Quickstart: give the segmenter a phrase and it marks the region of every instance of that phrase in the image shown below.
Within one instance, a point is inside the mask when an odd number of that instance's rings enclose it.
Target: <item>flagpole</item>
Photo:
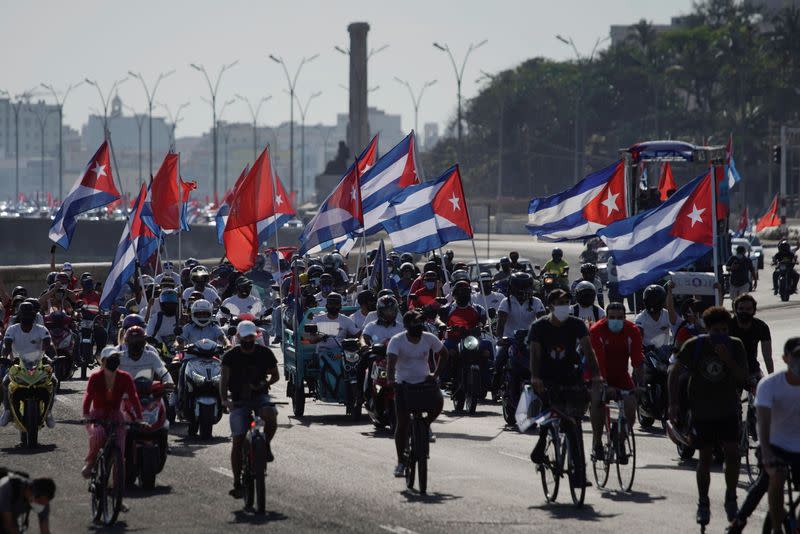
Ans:
[[[354,277],[354,284],[357,288],[359,281],[358,277],[360,269],[360,265],[362,257],[360,251],[357,260],[357,264]],[[357,296],[358,292],[357,290],[353,298],[353,302],[357,302]],[[356,240],[363,239],[360,237],[356,237]],[[359,242],[359,252],[361,247]]]
[[[178,259],[179,263],[182,262],[182,235],[183,231],[181,227],[182,227],[182,207],[183,192],[181,184],[180,159],[180,153],[178,153],[177,164],[177,178],[176,176],[178,191],[179,199],[178,207],[179,211],[178,232]]]
[[[711,199],[712,203],[711,210],[713,257],[713,263],[715,282],[721,285],[719,274],[719,258],[718,235],[717,206],[717,182],[716,175],[717,165],[715,161],[711,167]],[[715,306],[722,306],[723,293],[724,289],[715,290]],[[727,178],[725,175],[723,179]]]
[[[272,202],[274,203],[277,190],[274,169],[271,154],[270,146],[268,143],[266,149],[269,160],[270,166],[270,176],[272,187],[272,193],[273,197]],[[278,262],[280,262],[279,239],[278,235],[280,228],[276,223],[275,238],[275,244],[276,252],[278,255]],[[273,216],[277,222],[278,218],[277,214],[273,209]]]

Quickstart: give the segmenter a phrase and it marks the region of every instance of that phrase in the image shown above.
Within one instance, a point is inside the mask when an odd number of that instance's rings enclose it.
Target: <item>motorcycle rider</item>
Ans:
[[[358,293],[357,300],[357,304],[359,305],[359,309],[350,316],[353,321],[359,329],[363,329],[366,324],[366,318],[370,313],[376,309],[376,299],[371,290],[363,290]]]
[[[312,342],[317,344],[317,351],[321,348],[336,350],[344,339],[350,337],[354,337],[359,334],[359,330],[351,318],[341,314],[342,302],[343,300],[341,295],[332,291],[328,296],[325,307],[327,312],[316,315],[309,324],[316,324],[333,322],[338,323],[338,333],[330,337],[318,334],[309,336]]]
[[[81,278],[80,283],[81,289],[75,292],[75,296],[77,300],[82,302],[85,305],[92,305],[99,306],[101,295],[95,288],[95,283],[91,274],[86,272]]]
[[[502,257],[497,265],[498,271],[493,278],[493,282],[500,282],[509,279],[512,273],[511,264],[511,260],[507,257]]]
[[[151,346],[147,344],[145,332],[141,326],[131,326],[125,331],[123,344],[118,347],[120,354],[120,365],[119,369],[128,373],[134,378],[143,370],[148,370],[152,372],[153,381],[160,381],[168,389],[174,388],[174,384],[172,379],[157,351]]]
[[[414,264],[410,262],[402,263],[399,269],[399,279],[397,282],[397,288],[399,297],[402,301],[406,301],[410,292],[413,283],[416,276],[416,272]]]
[[[394,477],[403,477],[405,469],[403,462],[404,451],[407,443],[410,418],[409,412],[406,407],[406,393],[402,384],[418,384],[439,378],[442,369],[447,366],[447,351],[443,344],[435,335],[424,331],[424,319],[419,309],[406,312],[403,317],[403,324],[405,331],[397,334],[391,338],[387,347],[387,382],[390,386],[396,384],[395,407],[396,419],[395,442],[397,458],[397,464],[394,470]],[[440,391],[436,403],[427,413],[426,419],[429,426],[438,417],[443,407],[443,398]],[[433,373],[430,372],[429,357],[433,352],[434,360],[438,362]]]
[[[365,345],[370,346],[377,343],[386,344],[390,338],[404,330],[403,326],[396,320],[399,312],[399,307],[396,299],[392,296],[386,295],[377,300],[376,308],[377,314],[377,320],[369,323],[364,326],[362,336]]]
[[[584,281],[591,283],[595,286],[597,298],[597,303],[602,309],[605,305],[604,303],[603,286],[602,282],[598,277],[596,264],[592,263],[583,263],[580,268],[581,278],[574,281],[571,286],[571,292],[574,296],[577,285]]]
[[[280,380],[277,360],[270,349],[256,343],[259,330],[252,321],[241,321],[237,327],[237,334],[241,343],[228,351],[222,357],[220,386],[220,395],[223,404],[230,412],[230,422],[232,438],[231,461],[234,483],[233,489],[228,493],[235,498],[241,498],[243,491],[241,482],[242,460],[242,450],[251,412],[256,411],[264,422],[264,435],[266,443],[266,459],[268,463],[274,460],[270,445],[277,428],[277,410],[270,398],[269,387]]]
[[[178,297],[177,292],[170,290],[165,290],[159,296],[159,304],[160,308],[158,312],[151,315],[147,323],[146,332],[147,337],[153,339],[159,344],[167,342],[174,338],[176,328],[178,325]]]
[[[448,330],[444,344],[449,351],[450,369],[458,369],[459,360],[458,347],[461,340],[470,330],[482,328],[485,324],[487,319],[486,312],[483,307],[471,302],[471,290],[469,282],[462,280],[455,283],[453,289],[453,302],[442,309],[441,314],[442,320],[447,325]],[[491,341],[481,339],[480,346],[482,362],[488,363],[491,358]],[[454,372],[450,376],[457,376]]]
[[[675,329],[674,342],[674,352],[679,351],[682,346],[687,340],[706,332],[700,322],[700,317],[702,314],[700,310],[701,302],[692,298],[690,298],[682,302],[680,309],[680,319],[678,325]]]
[[[672,330],[678,323],[678,317],[672,304],[672,290],[673,282],[668,282],[666,291],[662,285],[655,284],[649,285],[644,291],[643,297],[645,309],[636,316],[634,322],[642,331],[642,341],[644,347],[660,347],[671,344]],[[665,311],[665,303],[669,305]]]
[[[789,271],[791,284],[791,292],[794,293],[797,291],[798,280],[800,276],[794,267],[797,263],[797,258],[788,241],[786,240],[781,240],[778,246],[778,252],[773,256],[772,265],[776,266],[785,261],[792,263]],[[778,293],[778,286],[779,270],[776,268],[773,273],[773,291],[776,296]]]
[[[55,283],[43,294],[39,298],[40,307],[46,314],[53,310],[59,310],[69,315],[74,308],[77,301],[73,293],[68,287],[70,278],[66,273],[62,272],[56,275]]]
[[[188,288],[192,286],[191,274],[191,270],[195,267],[199,265],[199,262],[193,258],[189,258],[184,261],[184,265],[181,271],[180,276],[180,286],[184,289]]]
[[[227,348],[230,344],[222,328],[212,321],[212,314],[213,308],[210,302],[204,299],[199,299],[192,304],[189,317],[190,321],[181,327],[181,331],[178,335],[178,342],[180,346],[187,344],[195,343],[203,339],[209,339],[214,341],[219,344],[223,348]]]
[[[433,270],[429,270],[424,273],[423,278],[423,284],[420,290],[410,293],[408,301],[408,309],[412,310],[418,307],[421,308],[435,302],[440,292],[440,284],[437,272]]]
[[[56,486],[52,479],[48,478],[29,479],[16,473],[10,472],[0,480],[0,532],[7,533],[19,533],[19,525],[23,524],[27,526],[29,515],[31,511],[37,516],[40,534],[50,534],[49,522],[50,504],[55,495]]]
[[[551,253],[551,260],[547,261],[542,268],[542,272],[555,274],[558,278],[559,284],[564,288],[569,287],[568,282],[568,274],[569,264],[563,258],[563,252],[561,248],[554,248]]]
[[[174,271],[174,266],[173,262],[169,261],[164,261],[162,264],[162,272],[155,276],[155,284],[161,284],[164,279],[168,278],[173,280],[175,286],[180,285],[180,275]]]
[[[121,406],[124,398],[132,406],[137,423],[142,421],[142,409],[133,379],[127,372],[119,370],[121,359],[121,351],[118,347],[108,346],[102,350],[100,358],[101,369],[91,374],[87,383],[83,401],[83,418],[88,421],[92,420],[111,421],[118,423],[124,422]],[[106,440],[106,432],[103,426],[94,422],[90,422],[86,424],[89,437],[89,447],[81,475],[88,479],[91,475],[97,455]],[[126,438],[126,430],[123,424],[116,429],[117,445],[124,459]]]
[[[561,420],[562,428],[577,432],[572,426],[576,421],[571,418],[584,414],[586,406],[585,393],[578,390],[583,383],[578,352],[578,347],[585,358],[592,379],[591,396],[592,419],[596,420],[598,416],[594,413],[599,403],[602,379],[597,359],[593,350],[586,324],[578,318],[570,315],[569,294],[562,289],[555,289],[548,296],[549,314],[535,321],[531,326],[528,337],[530,347],[532,387],[537,395],[542,399],[549,386],[575,388],[575,392],[569,393],[565,392],[550,398],[550,403],[556,405],[561,412],[571,416]],[[575,470],[577,477],[576,486],[588,485],[585,474],[586,466],[582,443],[573,438],[569,443],[577,448],[572,455],[576,460]],[[538,441],[531,454],[531,460],[538,465],[544,460],[544,448],[546,444],[546,432],[540,432]],[[598,443],[598,437],[593,437],[593,443]]]
[[[185,289],[182,295],[182,302],[186,304],[192,292],[196,291],[203,294],[203,298],[215,305],[219,304],[221,300],[216,289],[209,285],[209,280],[210,276],[208,271],[203,265],[198,265],[191,269],[190,275],[192,286]]]
[[[325,272],[320,277],[319,293],[315,295],[317,306],[321,307],[325,307],[328,296],[334,291],[334,277],[329,273]]]
[[[49,356],[54,355],[49,332],[44,326],[35,323],[36,312],[32,304],[28,302],[24,302],[19,305],[17,316],[19,321],[8,328],[3,339],[2,358],[8,358],[14,354],[19,354],[32,350],[41,350]],[[10,402],[8,395],[8,389],[10,381],[10,376],[6,374],[0,387],[3,399],[2,401],[4,410],[0,418],[0,427],[6,426],[11,419]],[[52,429],[56,424],[51,410],[46,416],[46,425]],[[58,381],[55,375],[51,373],[51,379],[53,383],[52,396],[58,388]],[[52,361],[44,355],[45,363],[49,365]]]
[[[519,251],[510,251],[508,255],[509,261],[510,259],[510,264],[511,270],[515,272],[524,271],[525,268],[523,264],[519,263]]]
[[[726,493],[724,507],[729,521],[733,520],[737,510],[736,487],[739,476],[740,456],[738,445],[741,416],[741,390],[745,387],[748,376],[747,357],[744,347],[740,340],[729,336],[729,323],[731,319],[729,312],[723,307],[709,307],[703,314],[703,319],[709,335],[702,335],[689,340],[683,345],[676,358],[676,363],[670,367],[668,378],[669,398],[669,417],[673,425],[679,426],[681,390],[681,384],[688,384],[688,407],[691,412],[689,433],[692,444],[700,453],[697,468],[698,505],[696,518],[699,524],[706,525],[710,519],[710,504],[708,494],[710,479],[709,473],[714,447],[721,444],[725,458],[725,471]]]
[[[595,285],[591,282],[585,280],[580,282],[575,286],[574,295],[576,303],[571,308],[571,314],[585,321],[590,325],[595,323],[605,318],[605,311],[600,307],[595,304],[596,296],[596,290]]]
[[[473,291],[472,299],[483,304],[483,295],[485,295],[487,309],[493,309],[497,310],[505,297],[503,294],[493,291],[493,283],[492,276],[487,272],[482,272],[480,275],[480,286]],[[517,272],[512,273],[512,278]]]
[[[227,307],[234,315],[245,314],[251,314],[258,317],[262,310],[262,304],[261,300],[257,295],[253,294],[253,285],[252,281],[245,277],[238,277],[235,283],[236,293],[223,301],[222,306]]]

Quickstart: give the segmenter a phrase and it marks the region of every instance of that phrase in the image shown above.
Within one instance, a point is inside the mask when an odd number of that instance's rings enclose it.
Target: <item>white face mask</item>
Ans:
[[[570,305],[556,305],[553,309],[553,314],[556,319],[563,322],[570,314]]]
[[[40,514],[44,511],[45,507],[45,505],[38,503],[34,501],[30,503],[31,510],[36,514]]]

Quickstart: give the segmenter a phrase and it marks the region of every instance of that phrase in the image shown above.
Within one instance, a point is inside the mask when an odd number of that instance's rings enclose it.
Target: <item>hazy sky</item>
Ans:
[[[455,113],[455,76],[446,54],[432,47],[433,40],[448,44],[459,62],[470,43],[488,39],[488,43],[471,55],[464,76],[463,93],[467,99],[475,94],[480,71],[496,72],[536,55],[559,59],[573,57],[573,51],[553,37],[558,33],[573,37],[581,53],[588,54],[597,38],[607,36],[611,24],[634,23],[642,17],[659,24],[691,8],[692,0],[514,0],[476,1],[407,0],[400,2],[349,0],[306,0],[280,1],[212,0],[44,1],[0,0],[0,88],[15,94],[44,82],[63,88],[86,77],[98,80],[105,89],[130,70],[140,71],[150,85],[161,71],[177,70],[161,84],[156,99],[175,108],[185,101],[191,102],[178,129],[178,136],[198,134],[207,130],[211,122],[207,86],[201,75],[187,65],[191,62],[203,63],[212,74],[223,64],[238,60],[239,64],[224,75],[217,100],[221,103],[239,93],[253,99],[272,94],[272,100],[263,105],[259,123],[275,124],[288,119],[289,107],[286,78],[280,66],[267,58],[270,52],[284,57],[293,72],[302,56],[320,55],[301,72],[296,91],[303,101],[313,92],[322,90],[322,96],[311,103],[307,123],[334,123],[336,112],[347,112],[347,93],[339,86],[348,84],[348,58],[333,49],[334,45],[349,46],[347,23],[364,20],[371,25],[367,46],[376,49],[387,43],[390,47],[372,57],[369,66],[369,86],[381,86],[369,95],[369,105],[403,115],[403,129],[413,128],[413,108],[407,90],[394,80],[394,76],[409,80],[416,88],[426,80],[439,79],[422,100],[419,123],[444,122]],[[85,122],[89,109],[101,107],[95,88],[85,85],[73,91],[65,107],[65,122],[76,128]],[[146,103],[140,81],[130,79],[118,90],[124,103],[143,111]],[[225,120],[249,120],[245,104],[237,102],[226,109]]]

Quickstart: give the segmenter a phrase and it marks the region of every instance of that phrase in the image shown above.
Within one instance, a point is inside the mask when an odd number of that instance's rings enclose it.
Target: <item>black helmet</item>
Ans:
[[[27,290],[25,287],[21,286],[16,286],[13,290],[11,294],[12,298],[18,295],[25,297],[27,297]]]
[[[650,285],[644,290],[643,297],[645,308],[649,311],[655,311],[663,307],[666,299],[666,290],[661,285],[655,284]]]
[[[390,311],[394,313],[395,319],[398,311],[398,304],[396,299],[392,296],[387,296],[380,297],[377,301],[376,310],[379,317],[383,319],[383,312]]]
[[[322,263],[325,268],[334,268],[335,266],[335,262],[333,256],[330,254],[325,254],[322,259]]]
[[[34,311],[38,313],[40,311],[41,307],[40,303],[38,299],[31,297],[29,297],[24,300],[29,303],[33,306]]]
[[[198,265],[191,269],[191,278],[192,282],[197,283],[207,283],[209,279],[209,272],[203,265]]]
[[[400,255],[400,259],[401,263],[409,263],[413,264],[414,262],[414,258],[413,254],[406,252]]]
[[[585,263],[581,265],[580,270],[581,274],[585,280],[594,280],[597,275],[597,268],[595,264],[591,263]]]
[[[357,303],[360,305],[368,305],[376,298],[370,290],[363,290],[357,294]]]
[[[142,316],[138,314],[128,314],[123,320],[122,325],[122,329],[126,330],[134,326],[138,326],[144,328],[146,324]]]
[[[561,260],[563,257],[563,253],[562,249],[558,248],[554,248],[552,251],[552,258],[557,261]]]
[[[236,279],[235,285],[238,292],[243,292],[246,290],[249,295],[253,285],[251,280],[243,276],[241,276]]]
[[[510,276],[509,286],[512,293],[531,290],[533,286],[533,278],[528,272],[516,272]]]
[[[789,243],[787,240],[783,240],[779,242],[778,247],[779,252],[784,253],[789,253],[791,252],[791,248]]]
[[[502,266],[509,265],[511,264],[511,260],[507,257],[503,257],[499,259],[499,264],[501,267],[502,269]]]
[[[320,277],[319,281],[320,285],[324,285],[333,286],[334,280],[332,275],[328,273],[323,273]]]
[[[596,297],[596,288],[592,282],[583,280],[577,284],[574,291],[575,299],[580,305],[586,307],[592,305]]]
[[[20,322],[32,322],[36,315],[36,311],[33,306],[30,302],[25,301],[20,303],[17,310],[17,317]]]
[[[328,294],[326,299],[326,303],[328,306],[333,305],[338,305],[340,308],[343,300],[341,294],[334,292]]]
[[[48,273],[47,277],[46,278],[47,285],[50,286],[54,284],[55,283],[58,272],[53,271],[53,272]]]
[[[309,266],[306,272],[308,276],[309,280],[320,277],[325,272],[322,266],[318,264],[314,264]]]

